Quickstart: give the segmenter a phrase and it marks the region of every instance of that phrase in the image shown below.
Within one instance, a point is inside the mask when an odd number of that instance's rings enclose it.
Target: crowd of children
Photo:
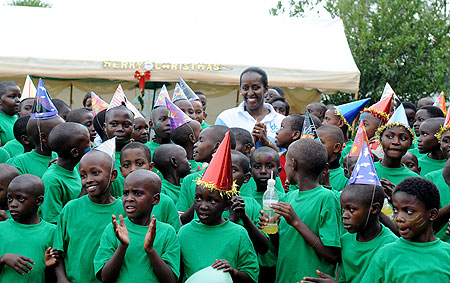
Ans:
[[[252,67],[244,71],[240,78],[241,92],[254,111],[238,112],[254,125],[225,126],[234,112],[228,110],[213,126],[206,123],[207,94],[193,90],[180,78],[171,100],[165,85],[159,93],[148,120],[129,103],[120,85],[109,105],[92,91],[83,98],[83,108],[73,110],[61,100],[51,99],[41,79],[34,98],[22,98],[21,91],[15,82],[0,82],[0,282],[347,282],[450,282],[450,111],[430,98],[421,99],[417,107],[409,102],[400,102],[390,87],[386,88],[380,100],[369,107],[370,99],[359,100],[336,106],[315,102],[308,105],[305,114],[290,113],[290,107],[281,88],[268,86],[267,74],[261,69]],[[256,105],[259,100],[274,120],[282,123],[268,128]],[[266,203],[268,186],[273,186],[278,201]],[[274,219],[277,224],[276,232],[265,230]],[[272,210],[275,218],[268,217],[267,210]]]

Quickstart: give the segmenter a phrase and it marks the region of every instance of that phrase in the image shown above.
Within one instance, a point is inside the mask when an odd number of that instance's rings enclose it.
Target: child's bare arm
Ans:
[[[284,202],[281,202],[271,205],[275,213],[276,213],[284,217],[287,223],[295,228],[301,235],[310,246],[314,249],[316,253],[327,261],[331,263],[337,263],[340,258],[340,247],[335,247],[325,246],[322,242],[319,236],[314,233],[297,215],[290,204]]]
[[[33,260],[24,256],[23,256],[16,254],[4,254],[4,255],[0,257],[0,271],[2,270],[5,265],[7,265],[13,269],[22,276],[25,273],[30,273],[33,269],[31,265],[30,264],[34,265],[35,264]]]
[[[176,283],[177,279],[171,268],[165,263],[155,250],[153,245],[156,234],[156,221],[155,216],[152,216],[152,219],[144,241],[144,248],[149,258],[157,277],[160,282],[171,282]]]
[[[118,247],[111,258],[107,262],[99,272],[102,282],[112,282],[116,281],[120,273],[121,268],[125,254],[129,244],[129,235],[122,215],[119,215],[120,224],[117,223],[116,215],[113,215],[112,218],[113,227],[117,238],[119,239],[120,243]]]
[[[183,226],[184,225],[188,223],[193,220],[195,208],[194,210],[194,204],[192,204],[190,208],[185,212],[180,215],[180,220]]]
[[[320,278],[306,277],[305,276],[301,282],[302,283],[336,283],[339,282],[335,280],[329,275],[319,271],[320,270],[316,270],[316,272]]]
[[[439,210],[438,216],[436,218],[433,223],[433,229],[436,231],[438,231],[448,223],[448,219],[450,218],[450,204],[446,206],[445,206]]]
[[[383,213],[380,213],[379,221],[385,226],[389,229],[396,235],[399,237],[400,237],[400,234],[398,228],[395,224],[388,216]]]
[[[223,269],[224,272],[229,272],[233,280],[233,282],[254,282],[251,278],[246,272],[237,270],[238,269],[233,268],[229,262],[227,260],[223,259],[218,260],[216,259],[214,264],[212,264],[212,267],[216,269],[221,270]]]

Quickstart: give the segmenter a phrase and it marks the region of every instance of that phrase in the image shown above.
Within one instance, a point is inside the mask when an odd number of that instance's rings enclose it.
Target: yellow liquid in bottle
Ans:
[[[278,231],[278,225],[276,224],[269,224],[265,226],[262,231],[267,234],[276,234]]]
[[[385,201],[383,206],[382,208],[382,212],[387,216],[392,219],[393,215],[393,210],[392,208],[387,201]]]

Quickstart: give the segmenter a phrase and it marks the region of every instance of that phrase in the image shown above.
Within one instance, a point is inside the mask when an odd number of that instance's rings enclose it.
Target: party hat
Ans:
[[[367,136],[365,129],[364,124],[361,122],[358,128],[355,138],[348,156],[350,157],[353,156],[357,157],[361,155],[360,154],[363,148],[364,143],[365,144],[369,147],[369,144]]]
[[[30,119],[42,120],[54,118],[59,114],[51,99],[41,78],[39,82],[34,103],[30,115]]]
[[[448,112],[445,119],[444,123],[441,127],[439,131],[435,134],[435,136],[438,140],[440,144],[441,141],[441,138],[443,133],[450,130],[450,111],[448,111]]]
[[[115,161],[116,142],[116,137],[110,138],[112,139],[107,140],[96,147],[94,149],[105,153],[112,158],[113,161]]]
[[[187,115],[167,98],[165,98],[165,102],[167,109],[169,113],[169,117],[171,130],[173,130],[191,121],[192,119]]]
[[[301,135],[301,138],[308,138],[313,139],[320,140],[318,135],[316,131],[316,128],[313,121],[311,116],[308,110],[306,110],[306,112],[303,127]]]
[[[94,114],[94,117],[100,112],[106,109],[108,109],[109,105],[109,104],[104,101],[95,93],[91,91],[91,96],[92,110]]]
[[[444,92],[442,91],[439,96],[434,103],[433,106],[435,106],[439,108],[443,111],[444,115],[447,115],[447,111],[446,107],[445,98]]]
[[[368,108],[363,108],[365,109],[361,112],[364,113],[370,113],[381,120],[385,123],[388,121],[390,112],[393,95],[393,94],[394,93],[390,94],[386,97]]]
[[[135,119],[140,117],[145,119],[139,110],[128,100],[126,102],[126,107],[133,112],[134,116]]]
[[[360,112],[364,107],[370,100],[370,98],[365,98],[367,99],[364,99],[348,103],[341,105],[335,107],[335,113],[336,115],[341,117],[346,125],[350,128],[351,124],[354,120],[359,114]]]
[[[389,128],[396,126],[401,126],[408,130],[413,140],[415,139],[415,134],[411,128],[410,129],[409,124],[403,104],[400,104],[400,105],[395,111],[390,118],[386,125],[379,127],[376,133],[378,140],[381,144],[381,137],[384,131]]]
[[[380,100],[383,100],[391,95],[392,95],[394,99],[399,100],[398,96],[395,93],[392,88],[389,84],[390,83],[386,83],[385,87],[384,89]]]
[[[229,196],[238,194],[236,182],[233,181],[231,165],[231,155],[230,136],[230,132],[228,131],[212,159],[210,163],[205,172],[201,178],[197,180],[197,185],[201,185],[205,188],[212,190],[218,190],[222,197],[225,193]]]
[[[381,184],[374,166],[372,158],[369,150],[367,144],[363,143],[363,147],[358,159],[351,176],[347,184],[359,184],[374,185],[381,186]]]
[[[194,92],[188,85],[180,76],[179,79],[179,83],[181,88],[188,99],[190,101],[196,100],[200,100],[199,98]]]
[[[176,83],[176,85],[172,99],[172,102],[175,102],[181,100],[188,100],[188,98],[186,96],[178,83]]]
[[[34,98],[36,95],[36,88],[33,83],[29,75],[27,75],[26,79],[22,92],[20,100],[21,101],[27,98]]]
[[[165,99],[166,97],[169,101],[170,99],[169,94],[165,85],[166,84],[164,84],[154,105],[154,108],[161,106],[166,106]]]
[[[108,110],[112,108],[117,107],[123,104],[131,111],[133,112],[135,118],[141,117],[144,118],[143,116],[136,108],[127,98],[120,84],[119,84],[108,107]]]

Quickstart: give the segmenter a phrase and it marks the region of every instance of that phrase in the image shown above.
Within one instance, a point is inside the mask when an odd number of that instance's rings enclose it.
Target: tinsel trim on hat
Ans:
[[[202,185],[205,188],[209,189],[211,191],[215,190],[219,192],[222,198],[223,198],[224,195],[228,195],[226,196],[231,197],[239,194],[239,191],[237,189],[236,180],[234,180],[230,190],[225,191],[223,190],[218,189],[216,185],[213,183],[202,180],[201,179],[199,176],[196,180],[192,180],[198,185]]]
[[[363,113],[369,113],[376,117],[377,118],[381,119],[384,122],[382,123],[386,123],[389,119],[389,115],[386,113],[375,109],[365,108],[364,109],[362,112]]]
[[[375,134],[379,145],[381,146],[381,137],[385,130],[396,126],[400,126],[405,128],[410,134],[412,139],[411,143],[413,143],[415,139],[415,134],[413,130],[409,127],[401,123],[396,122],[392,122],[390,123],[380,127],[379,128]]]
[[[348,127],[350,129],[352,128],[350,124],[349,124],[345,118],[338,110],[339,109],[335,109],[335,115],[340,117],[343,121]]]
[[[444,125],[446,126],[441,126],[440,130],[435,134],[435,136],[438,140],[439,143],[441,143],[441,140],[443,133],[447,132],[445,131],[450,131],[450,125]]]

